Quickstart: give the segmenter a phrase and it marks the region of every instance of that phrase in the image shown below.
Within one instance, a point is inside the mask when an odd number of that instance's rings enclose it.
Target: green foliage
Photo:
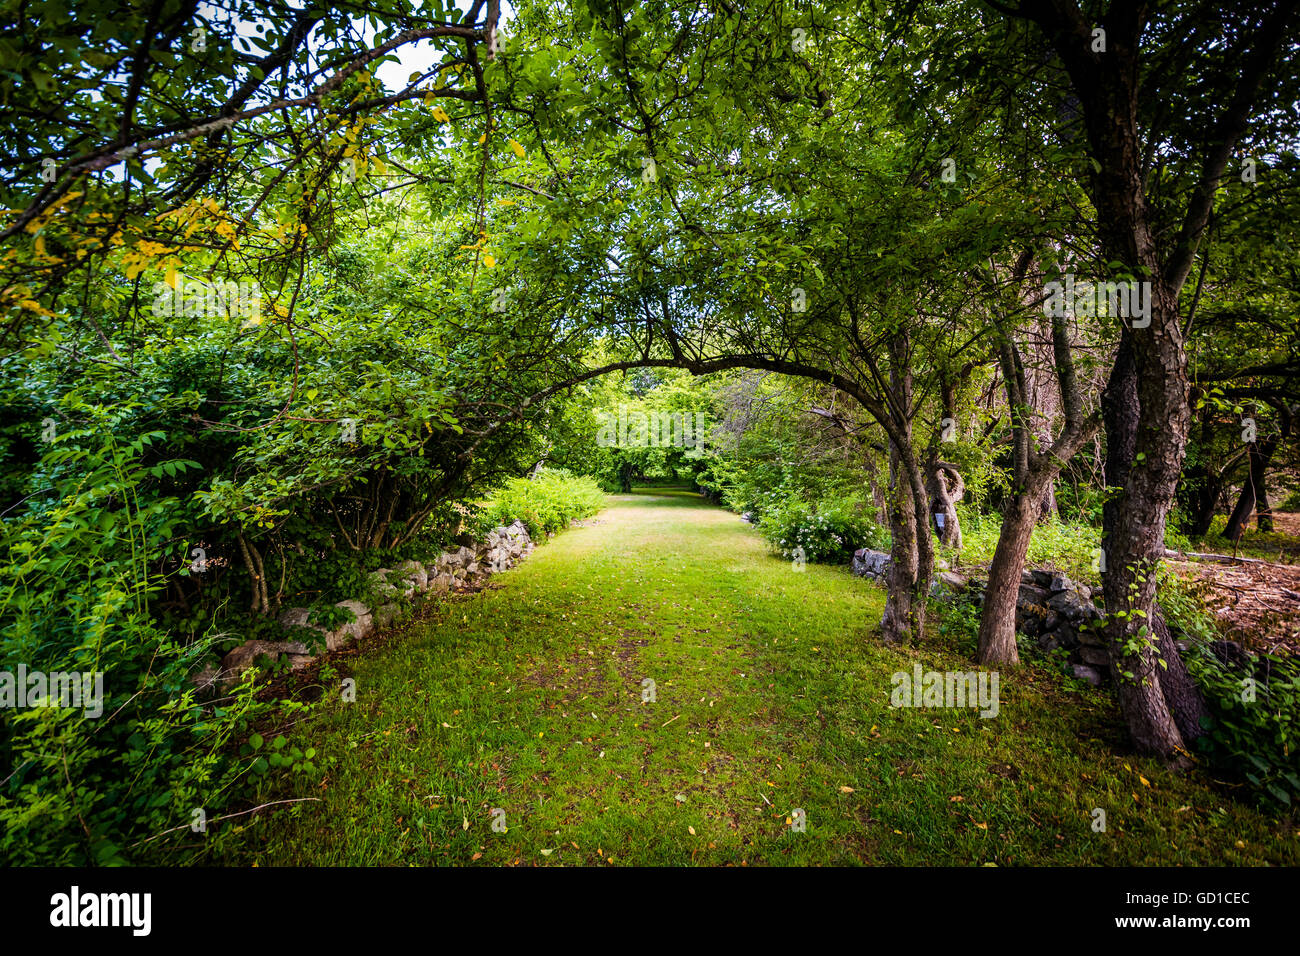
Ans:
[[[1081,581],[1098,581],[1096,564],[1101,538],[1100,528],[1083,523],[1050,519],[1040,523],[1034,528],[1027,557],[1029,567],[1052,566]],[[987,562],[992,560],[1001,526],[1001,516],[983,514],[966,507],[964,501],[958,508],[963,534],[963,559],[972,562]]]
[[[544,469],[532,477],[512,479],[484,507],[483,511],[490,525],[509,524],[516,520],[522,521],[535,541],[544,541],[546,535],[563,530],[574,520],[594,515],[605,506],[605,496],[595,480],[584,476],[576,476],[563,469]]]
[[[1182,639],[1188,639],[1199,645],[1222,637],[1219,620],[1205,608],[1204,597],[1213,585],[1201,578],[1185,579],[1166,571],[1160,575],[1158,597],[1161,610],[1170,629]]]
[[[795,500],[781,503],[768,508],[759,523],[759,530],[778,553],[788,558],[793,557],[796,549],[801,548],[805,560],[812,562],[843,563],[851,559],[853,552],[860,548],[888,549],[888,533],[873,522],[861,501],[822,501],[812,504]]]
[[[190,679],[215,642],[215,634],[189,642],[158,626],[148,609],[163,587],[163,577],[151,569],[150,557],[175,536],[182,511],[174,498],[146,491],[154,469],[145,463],[152,447],[166,440],[162,432],[148,432],[129,442],[117,437],[132,408],[85,410],[87,426],[60,436],[42,460],[53,483],[38,505],[6,526],[0,561],[0,614],[7,623],[0,641],[0,657],[11,674],[22,664],[30,671],[102,675],[102,699],[93,707],[28,708],[7,713],[0,734],[0,767],[8,768],[0,789],[0,856],[10,865],[69,865],[116,864],[148,858],[150,837],[189,822],[194,807],[213,815],[232,796],[241,765],[226,748],[258,711],[247,683],[216,706],[200,706]]]
[[[1203,691],[1212,714],[1209,733],[1197,742],[1218,772],[1246,782],[1266,803],[1292,810],[1300,799],[1300,669],[1295,660],[1261,653],[1244,669],[1224,664],[1200,644],[1186,663]]]

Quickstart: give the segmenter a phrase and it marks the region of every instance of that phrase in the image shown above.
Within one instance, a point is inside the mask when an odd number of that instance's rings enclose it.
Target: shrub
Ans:
[[[1198,740],[1198,747],[1220,773],[1244,781],[1266,802],[1292,810],[1300,796],[1300,748],[1297,744],[1297,733],[1300,729],[1300,666],[1293,660],[1262,653],[1246,667],[1229,666],[1218,659],[1203,645],[1194,645],[1186,663],[1202,689],[1212,716],[1208,733]]]
[[[517,519],[523,522],[534,541],[567,527],[571,521],[595,514],[605,506],[605,496],[597,482],[593,478],[576,476],[562,469],[546,469],[529,478],[512,478],[482,509],[489,526],[509,524]]]
[[[164,580],[150,569],[148,555],[175,536],[179,512],[176,499],[146,493],[144,455],[164,435],[149,432],[130,442],[117,439],[120,413],[100,413],[95,426],[68,435],[45,458],[54,476],[45,504],[6,524],[0,559],[0,615],[7,621],[0,642],[4,669],[101,675],[102,698],[88,707],[29,707],[5,714],[0,733],[0,858],[10,865],[107,865],[155,858],[163,846],[150,839],[189,822],[194,807],[213,815],[234,796],[241,767],[228,751],[258,709],[248,683],[212,710],[197,705],[190,677],[211,651],[213,635],[190,643],[159,627],[148,611]]]
[[[794,500],[769,508],[759,522],[759,531],[783,557],[793,557],[796,548],[802,548],[805,560],[830,563],[847,562],[858,548],[888,549],[889,535],[876,524],[859,502],[848,501],[822,502],[813,505]]]

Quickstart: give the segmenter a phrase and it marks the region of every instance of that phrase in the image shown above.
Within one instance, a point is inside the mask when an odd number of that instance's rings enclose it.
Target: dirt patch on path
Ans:
[[[1204,601],[1225,625],[1226,637],[1257,651],[1300,654],[1300,566],[1266,563],[1223,564],[1169,559],[1167,563],[1171,569],[1184,578],[1201,582]]]

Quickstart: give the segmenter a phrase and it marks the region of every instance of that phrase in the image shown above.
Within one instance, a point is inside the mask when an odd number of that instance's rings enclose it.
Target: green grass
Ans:
[[[969,670],[973,644],[969,626],[936,627],[925,648],[886,648],[877,638],[884,593],[838,568],[810,565],[802,574],[772,555],[752,527],[687,492],[660,491],[614,497],[596,520],[558,536],[481,594],[446,602],[404,635],[378,641],[351,659],[357,702],[331,703],[289,733],[294,745],[315,747],[326,763],[312,777],[266,798],[321,797],[245,821],[229,862],[265,865],[384,864],[780,865],[789,864],[1300,864],[1297,823],[1285,824],[1219,790],[1197,770],[1185,775],[1125,753],[1125,735],[1109,696],[1068,682],[1043,660],[1001,674],[1001,713],[986,721],[973,711],[889,709],[890,674],[911,669]],[[795,833],[786,821],[795,808],[806,810],[807,832]],[[1107,833],[1092,832],[1092,808],[1107,811]],[[508,832],[492,832],[490,809],[503,808]],[[657,702],[642,702],[644,678],[656,681]]]
[[[1300,537],[1278,530],[1271,532],[1260,532],[1253,521],[1236,542],[1223,536],[1228,517],[1217,514],[1212,521],[1210,529],[1205,536],[1192,540],[1190,550],[1235,555],[1283,563],[1295,563],[1300,560]],[[1287,515],[1278,509],[1277,514]]]

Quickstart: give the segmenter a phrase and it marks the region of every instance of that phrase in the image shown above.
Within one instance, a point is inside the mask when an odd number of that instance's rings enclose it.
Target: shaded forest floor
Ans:
[[[811,566],[799,574],[738,517],[683,491],[653,490],[612,497],[607,511],[551,541],[482,592],[443,602],[402,634],[378,638],[342,660],[357,682],[355,703],[332,702],[287,733],[293,746],[316,748],[323,770],[266,798],[320,797],[248,819],[224,862],[266,865],[385,864],[777,865],[794,864],[1013,865],[1300,864],[1300,826],[1241,802],[1199,770],[1181,774],[1131,754],[1111,696],[1064,677],[1041,658],[1000,673],[1000,712],[988,720],[972,709],[890,709],[894,672],[973,670],[974,629],[960,616],[936,621],[924,647],[888,647],[877,639],[884,592],[837,567]],[[1095,809],[1106,811],[1105,832],[1094,830]],[[795,832],[796,809],[806,813],[806,832]]]

